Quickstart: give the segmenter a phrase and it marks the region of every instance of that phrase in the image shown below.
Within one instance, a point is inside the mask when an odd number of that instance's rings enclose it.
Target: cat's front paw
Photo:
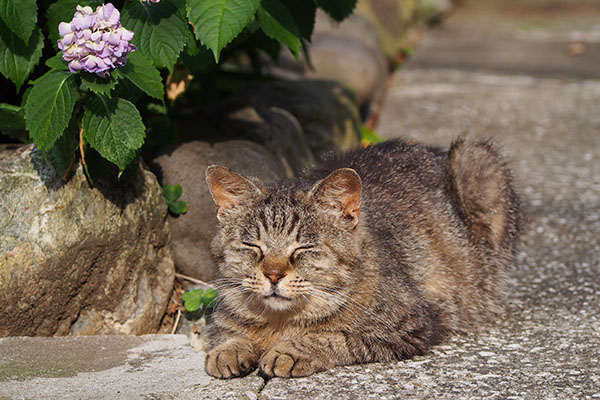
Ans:
[[[262,375],[269,377],[303,377],[311,375],[317,372],[323,371],[331,367],[322,361],[318,356],[314,355],[304,354],[300,352],[290,343],[282,342],[272,348],[263,354],[259,362],[259,370]]]
[[[216,378],[225,379],[243,376],[255,369],[257,365],[258,356],[252,346],[247,344],[234,342],[235,343],[226,343],[217,347],[208,353],[206,361],[206,370],[208,374]]]

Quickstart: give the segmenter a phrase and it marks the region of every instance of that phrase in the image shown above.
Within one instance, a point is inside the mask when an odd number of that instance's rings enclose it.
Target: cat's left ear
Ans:
[[[350,223],[353,228],[358,222],[360,211],[361,193],[362,185],[361,178],[355,170],[348,168],[342,168],[336,170],[325,178],[315,184],[308,195],[328,211],[339,213],[341,218]]]
[[[220,220],[229,212],[247,203],[262,193],[261,188],[255,183],[232,170],[224,166],[212,165],[206,169],[206,180],[210,190],[211,194],[216,205],[217,217]]]

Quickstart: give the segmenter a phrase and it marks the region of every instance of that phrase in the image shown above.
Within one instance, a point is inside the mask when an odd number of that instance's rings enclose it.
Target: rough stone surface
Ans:
[[[324,11],[318,10],[312,37],[308,47],[310,54],[310,67],[303,57],[299,63],[290,52],[284,52],[278,64],[288,70],[300,70],[307,77],[314,79],[328,79],[338,81],[351,89],[355,93],[359,103],[364,106],[371,102],[379,102],[384,92],[386,81],[390,73],[390,65],[385,55],[381,49],[376,31],[367,18],[355,13],[340,23],[334,23]]]
[[[246,107],[229,113],[228,118],[220,120],[217,128],[220,132],[229,131],[236,137],[253,141],[262,145],[272,154],[276,157],[284,168],[286,177],[291,178],[297,176],[305,169],[315,162],[314,156],[308,144],[303,128],[295,116],[285,109],[273,106],[268,108],[260,107]]]
[[[408,40],[408,29],[414,26],[419,12],[419,0],[361,0],[357,2],[356,13],[366,18],[373,26],[377,34],[381,49],[390,58],[394,58],[407,44]]]
[[[364,104],[381,97],[384,91],[389,71],[389,67],[385,57],[378,47],[369,47],[359,40],[337,35],[319,34],[314,36],[309,47],[310,55],[314,71],[307,71],[308,77],[336,80],[353,90],[360,104]]]
[[[0,339],[0,398],[45,400],[100,399],[160,399],[164,400],[171,399],[242,399],[255,400],[264,383],[257,375],[231,381],[219,381],[208,376],[204,371],[204,353],[190,347],[185,335],[145,335],[141,336],[100,336],[45,338],[31,338],[15,337]]]
[[[422,20],[427,21],[435,21],[440,19],[443,15],[447,14],[453,10],[454,4],[452,0],[419,0],[419,15]]]
[[[248,141],[237,140],[216,143],[212,145],[206,142],[194,141],[167,148],[153,160],[152,167],[162,184],[180,184],[184,190],[181,199],[188,203],[188,212],[177,217],[169,216],[169,221],[172,233],[172,247],[177,270],[183,274],[207,281],[212,280],[217,269],[210,253],[210,243],[216,231],[216,223],[215,206],[205,180],[205,171],[208,166],[215,164],[227,166],[248,176],[254,176],[266,182],[271,182],[285,177],[285,170],[280,162],[262,146]]]
[[[315,20],[315,24],[313,32],[313,37],[317,37],[323,35],[331,35],[349,38],[358,40],[370,48],[379,48],[379,38],[371,22],[366,18],[358,13],[354,13],[344,20],[340,22],[334,21],[322,10],[318,9]]]
[[[0,266],[0,336],[25,335],[104,334],[112,333],[137,334],[153,332],[158,328],[173,287],[174,267],[170,251],[166,245],[169,232],[165,223],[166,209],[159,186],[153,174],[141,168],[119,182],[98,180],[91,189],[80,166],[72,178],[64,184],[36,148],[30,146],[4,146],[0,153]]]
[[[481,71],[508,74],[518,74],[563,78],[600,78],[600,24],[600,9],[596,0],[536,0],[499,2],[495,0],[463,0],[463,6],[435,30],[426,36],[410,61],[410,68],[429,69],[457,69],[465,71]]]
[[[234,139],[249,140],[262,145],[281,162],[284,168],[286,177],[291,178],[298,175],[306,168],[314,163],[314,156],[308,144],[303,128],[297,118],[285,109],[274,106],[266,107],[261,106],[245,105],[227,100],[214,106],[210,106],[199,110],[201,116],[195,115],[193,121],[187,120],[179,122],[183,131],[192,133],[185,136],[192,138],[196,132],[201,131],[202,137],[209,141],[217,142]]]
[[[320,80],[299,80],[288,82],[270,82],[258,85],[254,85],[237,93],[230,101],[233,106],[241,108],[248,106],[267,108],[276,107],[289,111],[299,122],[303,128],[306,139],[315,157],[319,158],[323,153],[339,149],[348,149],[358,146],[360,142],[360,118],[358,105],[353,93],[339,84],[332,81]]]

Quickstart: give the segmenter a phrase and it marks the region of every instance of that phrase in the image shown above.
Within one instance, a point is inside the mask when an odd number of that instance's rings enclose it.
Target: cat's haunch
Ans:
[[[242,376],[257,368],[264,376],[293,377],[307,376],[339,365],[404,359],[423,353],[453,332],[461,331],[500,311],[499,300],[506,268],[512,260],[521,217],[509,170],[488,142],[471,143],[460,140],[453,143],[449,151],[394,140],[326,159],[303,178],[267,186],[255,179],[245,177],[223,166],[210,166],[206,172],[206,179],[217,208],[219,228],[211,246],[219,269],[215,284],[220,294],[209,328],[210,347],[206,362],[207,373],[218,378]]]

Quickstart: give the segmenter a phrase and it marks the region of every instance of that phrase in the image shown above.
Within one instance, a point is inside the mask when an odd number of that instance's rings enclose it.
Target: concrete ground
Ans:
[[[255,375],[230,381],[220,381],[207,377],[203,371],[204,354],[189,347],[184,336],[28,338],[0,338],[0,399],[188,399],[343,399],[450,398],[535,399],[600,399],[600,9],[596,0],[467,0],[443,25],[430,32],[407,65],[397,72],[382,112],[378,132],[385,137],[405,137],[422,142],[447,146],[454,137],[492,138],[500,147],[514,170],[528,219],[515,266],[509,275],[506,316],[466,336],[456,336],[427,355],[398,363],[343,367],[303,379],[264,381]]]

